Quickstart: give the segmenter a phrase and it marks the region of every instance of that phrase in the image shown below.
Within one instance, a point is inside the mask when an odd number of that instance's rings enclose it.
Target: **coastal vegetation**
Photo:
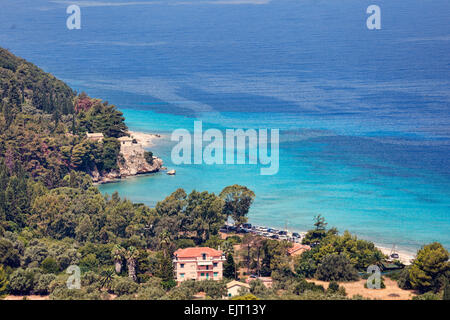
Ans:
[[[68,86],[31,64],[0,48],[0,295],[45,295],[52,299],[191,299],[199,292],[204,292],[207,298],[220,299],[226,295],[226,282],[235,279],[269,277],[274,281],[271,288],[258,279],[250,282],[250,293],[241,295],[240,299],[349,299],[345,290],[339,282],[357,280],[370,264],[381,265],[385,257],[372,242],[359,239],[346,231],[341,236],[336,228],[328,229],[324,218],[319,216],[303,241],[312,248],[295,257],[287,254],[293,243],[265,238],[251,234],[227,234],[225,240],[219,231],[230,216],[238,227],[245,221],[256,194],[245,186],[236,185],[225,187],[219,195],[209,192],[177,190],[159,202],[153,208],[121,198],[118,194],[102,195],[92,182],[91,171],[105,173],[115,170],[120,159],[118,138],[128,134],[122,113],[106,102],[73,92]],[[423,298],[449,295],[448,282],[449,272],[448,251],[437,242],[423,247],[411,266],[396,275],[400,285],[426,294]],[[174,280],[172,257],[175,250],[193,246],[207,246],[225,251],[224,281],[186,281],[177,286]],[[67,267],[78,265],[81,272],[81,290],[67,289]],[[86,139],[86,132],[103,133],[103,143]],[[328,288],[314,283],[310,279],[329,281]],[[150,161],[154,154],[148,153],[144,156]]]
[[[113,106],[98,99],[93,99],[82,93],[78,95],[64,83],[30,63],[13,55],[5,49],[0,48],[0,153],[10,171],[19,162],[22,168],[35,180],[51,188],[61,186],[62,179],[73,170],[90,173],[94,170],[104,174],[117,169],[120,147],[117,138],[124,136],[127,130],[122,113]],[[86,132],[101,132],[105,137],[102,144],[86,139]]]

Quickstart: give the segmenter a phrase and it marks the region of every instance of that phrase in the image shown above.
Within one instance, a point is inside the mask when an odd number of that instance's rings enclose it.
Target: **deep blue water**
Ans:
[[[160,174],[134,178],[118,183],[101,186],[102,191],[110,193],[117,190],[122,195],[133,200],[153,205],[179,187],[218,192],[225,186],[236,183],[243,184],[255,190],[257,197],[250,214],[250,222],[300,230],[310,227],[314,216],[321,213],[331,225],[385,245],[395,244],[411,250],[431,241],[439,241],[450,248],[450,26],[449,22],[450,4],[447,0],[427,1],[296,0],[148,1],[140,3],[121,1],[79,1],[82,12],[82,30],[67,30],[65,10],[69,2],[61,1],[2,0],[0,6],[0,44],[65,81],[74,88],[117,105],[125,114],[128,126],[133,130],[161,133],[167,135],[151,150],[163,158],[167,166],[178,170],[175,177]],[[224,128],[280,128],[280,172],[274,176],[260,176],[258,166],[240,165],[172,165],[170,158],[171,143],[167,137],[175,128],[192,129],[194,119],[202,119],[205,127]],[[366,28],[366,9],[371,3],[381,6],[382,30],[371,31]]]

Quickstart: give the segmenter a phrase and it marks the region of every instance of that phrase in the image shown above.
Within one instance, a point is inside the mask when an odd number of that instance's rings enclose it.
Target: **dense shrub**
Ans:
[[[324,257],[315,274],[315,276],[318,280],[329,281],[355,281],[359,279],[359,276],[356,270],[349,260],[343,255],[337,255],[333,254]]]
[[[127,277],[119,277],[114,280],[113,283],[112,287],[113,291],[116,295],[121,295],[132,294],[136,293],[139,287],[140,286],[131,279]]]
[[[298,295],[302,294],[307,291],[314,291],[324,293],[325,291],[324,287],[321,285],[316,285],[315,283],[306,281],[305,279],[301,279],[297,281],[294,283],[293,293]]]
[[[10,277],[9,282],[10,292],[14,294],[21,295],[26,295],[31,293],[34,287],[34,279],[35,273],[30,269],[25,270],[20,268],[12,273]]]
[[[41,264],[41,267],[44,273],[51,273],[55,274],[59,272],[59,266],[55,259],[52,257],[48,257],[44,259]]]
[[[0,238],[0,264],[5,266],[9,266],[14,268],[19,266],[20,264],[20,259],[18,250],[14,248],[14,243],[9,240],[4,238]]]
[[[79,265],[82,271],[91,271],[96,270],[99,265],[99,262],[95,254],[91,253],[90,253],[80,260]]]
[[[441,290],[445,284],[450,274],[450,269],[449,252],[439,243],[435,242],[425,246],[418,251],[417,255],[409,269],[409,281],[412,288],[424,292],[432,291],[436,293]]]
[[[176,245],[177,249],[181,249],[191,247],[195,247],[195,242],[191,239],[186,239],[182,238],[184,239],[179,239],[176,241]]]
[[[38,277],[38,278],[34,287],[34,293],[38,294],[43,295],[49,294],[49,291],[50,283],[56,279],[56,275],[52,274],[43,274]]]
[[[415,296],[414,295],[413,300],[440,300],[442,299],[441,296],[432,292],[428,292],[421,295]]]

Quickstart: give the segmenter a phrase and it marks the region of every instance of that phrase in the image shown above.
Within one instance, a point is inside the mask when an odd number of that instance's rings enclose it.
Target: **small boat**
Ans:
[[[399,259],[399,255],[396,250],[396,246],[394,243],[392,250],[391,248],[391,252],[390,252],[388,261],[397,260]]]
[[[176,171],[175,170],[174,170],[167,171],[167,174],[170,175],[175,175],[176,173]]]

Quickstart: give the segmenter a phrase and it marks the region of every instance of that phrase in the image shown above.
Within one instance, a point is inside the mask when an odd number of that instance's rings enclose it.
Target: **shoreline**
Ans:
[[[153,158],[158,160],[161,164],[161,166],[155,170],[145,171],[139,171],[134,174],[121,174],[120,169],[117,174],[112,174],[110,173],[98,181],[93,182],[93,186],[99,186],[104,184],[117,183],[122,181],[131,177],[136,177],[142,175],[149,175],[158,172],[166,170],[162,165],[163,164],[162,159],[154,155]],[[136,140],[137,144],[144,149],[149,148],[156,145],[155,140],[163,137],[163,135],[155,133],[148,133],[128,130],[127,133],[132,139]]]
[[[406,265],[410,265],[411,264],[411,260],[414,260],[416,253],[413,253],[404,249],[399,248],[394,251],[399,254],[399,258],[398,260],[402,262],[402,263]],[[384,254],[389,255],[392,249],[378,245],[379,244],[374,243],[377,248]]]
[[[153,147],[155,144],[155,140],[159,139],[163,137],[163,135],[155,133],[148,133],[137,131],[133,131],[129,130],[128,133],[133,138],[140,144],[145,148]]]
[[[139,131],[135,131],[129,130],[128,133],[133,138],[145,148],[147,148],[155,146],[157,142],[155,141],[164,137],[163,135],[155,133],[148,133]],[[396,248],[395,252],[399,254],[399,259],[403,264],[407,265],[411,264],[411,260],[415,258],[416,253],[406,249],[402,248]],[[371,241],[384,255],[389,255],[392,249],[382,245],[380,245],[375,242]],[[99,185],[109,183],[116,183],[120,182],[130,177],[123,177],[123,178],[111,180],[106,182],[96,183],[93,185]],[[132,177],[137,177],[141,175],[154,174],[152,173],[136,174]],[[299,231],[295,230],[290,230],[292,232],[307,233],[303,230]],[[360,237],[356,234],[355,234],[358,238]]]
[[[416,257],[416,252],[414,252],[405,248],[400,247],[396,247],[395,252],[399,255],[399,259],[397,259],[405,265],[410,265],[412,260]],[[357,237],[359,239],[368,241],[373,243],[377,249],[378,249],[384,254],[388,256],[391,252],[392,248],[389,248],[384,245],[377,244],[376,242],[362,238],[356,233],[352,233],[352,235]],[[296,232],[302,235],[306,234],[308,232],[304,230],[292,229],[287,229],[288,232]],[[260,224],[255,224],[255,226],[260,226],[268,228],[282,230],[282,229],[276,227],[268,226]],[[254,224],[250,222],[250,218],[248,223]]]

